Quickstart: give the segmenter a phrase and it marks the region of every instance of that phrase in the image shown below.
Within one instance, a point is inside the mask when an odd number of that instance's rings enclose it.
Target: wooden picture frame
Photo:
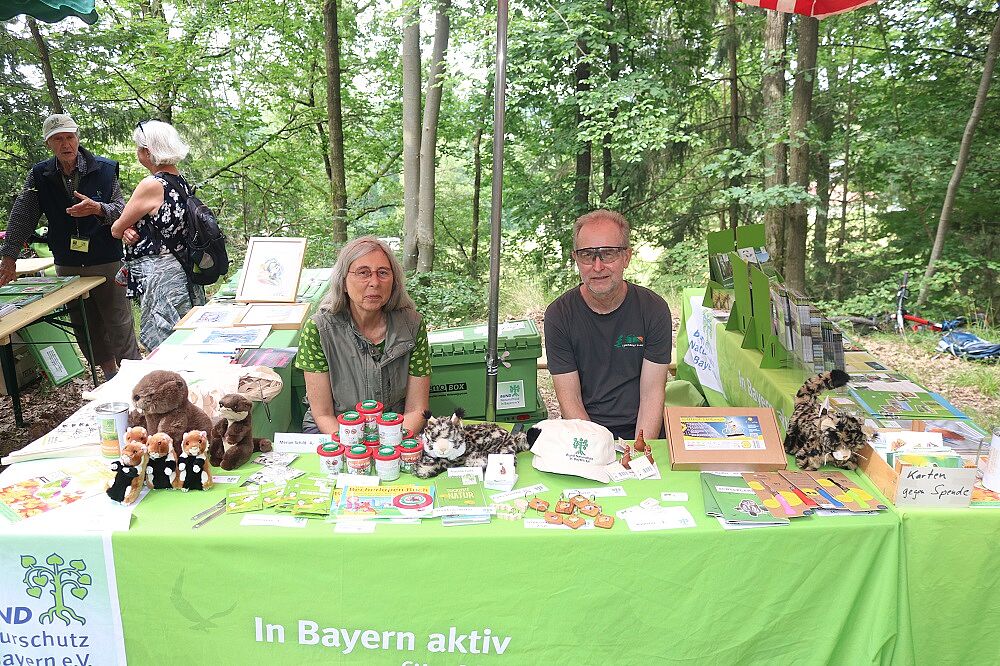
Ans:
[[[236,326],[243,316],[247,306],[227,304],[228,305],[208,304],[204,306],[193,306],[175,325],[174,330],[198,328],[204,326],[221,327]]]
[[[239,302],[252,303],[293,303],[296,299],[306,245],[306,238],[252,237],[249,241],[244,267],[237,288],[235,300]]]
[[[270,325],[273,330],[296,330],[300,329],[308,315],[310,304],[306,303],[275,304],[269,303],[254,303],[247,305],[242,316],[235,326],[244,326]]]

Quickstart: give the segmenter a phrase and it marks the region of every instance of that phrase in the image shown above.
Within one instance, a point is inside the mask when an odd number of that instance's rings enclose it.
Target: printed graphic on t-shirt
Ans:
[[[619,334],[614,345],[615,348],[639,348],[644,347],[644,336],[632,334]]]

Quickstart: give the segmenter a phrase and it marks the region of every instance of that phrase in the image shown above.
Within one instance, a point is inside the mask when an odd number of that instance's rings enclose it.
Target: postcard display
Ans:
[[[851,412],[862,418],[869,429],[885,436],[891,432],[910,431],[945,434],[943,444],[927,459],[927,449],[917,448],[895,457],[877,446],[868,449],[862,467],[883,493],[900,504],[922,494],[909,483],[899,484],[900,477],[945,478],[963,494],[958,506],[971,500],[973,505],[1000,505],[1000,494],[989,490],[958,467],[974,468],[984,462],[983,444],[988,434],[943,397],[881,364],[823,315],[805,296],[783,285],[781,276],[771,267],[766,249],[763,224],[709,233],[708,246],[710,277],[703,302],[704,307],[730,310],[726,330],[743,334],[741,348],[761,351],[760,369],[796,368],[803,371],[802,378],[835,368],[847,371],[853,379],[847,387],[827,395],[825,408]],[[945,468],[929,474],[919,471],[931,466]],[[951,464],[956,458],[964,464]]]

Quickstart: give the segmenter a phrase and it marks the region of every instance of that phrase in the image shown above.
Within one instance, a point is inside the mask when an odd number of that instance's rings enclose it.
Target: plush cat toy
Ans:
[[[222,418],[213,426],[212,433],[210,455],[211,464],[226,470],[233,470],[243,465],[255,451],[268,452],[272,450],[272,445],[269,439],[256,438],[252,437],[252,423],[251,418],[252,402],[240,393],[231,393],[222,397],[219,402],[219,413]]]
[[[116,473],[113,482],[109,483],[105,493],[114,501],[124,504],[132,504],[139,496],[145,475],[145,469],[147,461],[145,446],[131,441],[123,449],[119,459],[111,463],[111,470]]]
[[[424,450],[422,459],[415,467],[414,474],[420,478],[430,478],[438,475],[450,467],[473,466],[484,468],[487,464],[489,454],[515,454],[529,449],[525,433],[512,434],[496,424],[488,423],[465,426],[461,423],[465,413],[461,408],[456,410],[452,417],[434,418],[428,410],[423,413],[428,422],[423,432]]]
[[[164,370],[154,370],[142,378],[134,387],[132,398],[134,407],[142,412],[147,432],[156,433],[161,432],[167,434],[173,441],[175,452],[180,457],[181,449],[181,441],[184,433],[194,430],[210,431],[212,426],[211,420],[204,411],[189,401],[186,381],[178,373]]]
[[[172,439],[166,433],[156,433],[148,438],[147,443],[148,461],[146,469],[146,485],[153,489],[173,489],[177,468],[177,458],[174,451]]]
[[[178,472],[173,484],[184,492],[191,490],[207,490],[213,486],[211,471],[207,456],[208,443],[207,434],[203,429],[199,431],[190,431],[184,434],[181,447],[183,452],[179,457],[177,466]]]
[[[861,419],[852,414],[836,411],[823,412],[818,396],[824,391],[844,386],[850,381],[850,376],[844,371],[836,369],[808,379],[798,391],[795,398],[795,406],[788,426],[784,445],[787,453],[794,454],[797,466],[805,470],[817,470],[826,463],[850,470],[857,469],[860,450],[866,445],[867,439]]]

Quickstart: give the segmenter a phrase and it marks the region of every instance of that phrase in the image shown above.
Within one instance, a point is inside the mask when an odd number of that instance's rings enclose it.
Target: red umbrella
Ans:
[[[876,2],[876,0],[735,0],[735,1],[765,9],[788,13],[792,13],[819,18],[823,18],[828,16],[853,10]]]

